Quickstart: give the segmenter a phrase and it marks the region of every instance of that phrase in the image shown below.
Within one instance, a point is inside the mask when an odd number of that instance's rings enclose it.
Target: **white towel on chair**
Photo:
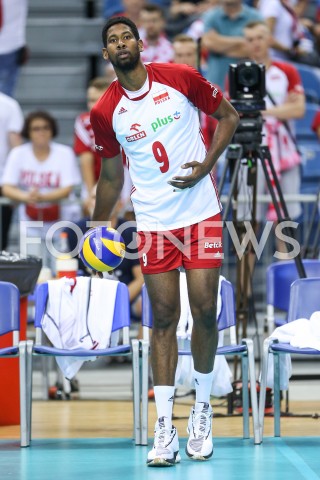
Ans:
[[[316,311],[311,316],[309,320],[305,318],[298,319],[287,323],[275,329],[270,338],[276,339],[281,343],[287,343],[296,348],[312,348],[320,351],[320,311]],[[280,386],[281,390],[287,390],[289,385],[289,379],[292,373],[291,359],[290,355],[280,355]],[[274,371],[273,364],[273,355],[269,353],[268,364],[267,386],[273,388]]]
[[[188,296],[186,276],[185,272],[180,272],[180,294],[181,312],[177,330],[178,344],[183,348],[190,345],[191,334],[192,332],[193,320],[190,308]],[[233,391],[231,382],[232,374],[224,355],[220,355],[215,358],[213,374],[213,382],[211,394],[218,397],[226,395]],[[192,356],[183,355],[185,356],[179,356],[175,379],[175,385],[178,386],[180,385],[192,389],[194,388],[194,366]],[[226,279],[220,275],[217,300],[217,318],[219,317],[221,310],[222,303],[221,298],[221,281]],[[219,346],[223,345],[223,332],[219,332]]]
[[[113,316],[118,282],[113,280],[83,277],[78,277],[75,286],[71,288],[74,284],[74,280],[65,277],[61,279],[48,282],[48,302],[45,314],[42,319],[42,328],[54,347],[73,350],[79,348],[97,351],[109,347],[113,320]],[[72,379],[86,360],[94,360],[96,357],[56,357],[57,362],[66,378]]]

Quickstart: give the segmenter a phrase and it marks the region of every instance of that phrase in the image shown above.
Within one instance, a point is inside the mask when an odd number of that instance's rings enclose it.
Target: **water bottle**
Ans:
[[[78,259],[71,256],[70,251],[68,240],[68,236],[67,232],[60,232],[59,245],[58,249],[60,253],[56,260],[56,277],[59,278],[65,277],[72,278],[76,278],[78,269]]]

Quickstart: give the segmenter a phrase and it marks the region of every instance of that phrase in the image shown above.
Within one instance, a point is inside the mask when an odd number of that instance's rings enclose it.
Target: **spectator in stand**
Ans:
[[[0,92],[13,97],[20,67],[27,60],[26,35],[26,23],[28,7],[28,0],[1,0],[0,3]]]
[[[20,133],[22,129],[24,120],[22,111],[17,101],[10,97],[0,92],[0,198],[2,198],[2,176],[8,154],[11,149],[21,144],[22,142],[22,138]],[[6,249],[8,242],[8,237],[12,214],[12,205],[1,205],[1,239],[0,251]]]
[[[202,38],[202,45],[209,51],[208,62],[208,68],[206,76],[209,81],[223,88],[226,76],[230,63],[234,63],[247,56],[247,49],[245,40],[243,37],[243,29],[250,21],[261,20],[262,18],[261,14],[255,9],[242,4],[242,0],[221,0],[221,6],[209,10],[204,16],[204,34]]]
[[[271,46],[272,48],[271,55],[276,58],[287,60],[292,60],[317,66],[320,66],[319,56],[314,50],[314,39],[312,33],[304,25],[297,14],[302,12],[296,4],[297,11],[293,8],[295,3],[298,4],[302,2],[293,2],[289,0],[260,0],[259,9],[272,33],[272,39]]]
[[[177,34],[182,33],[186,33],[191,24],[201,17],[202,13],[207,10],[208,4],[212,4],[211,0],[172,0],[171,4],[168,10],[167,18],[166,31],[170,40]]]
[[[197,69],[199,68],[198,66],[199,62],[198,55],[198,45],[196,41],[191,37],[185,34],[177,34],[173,39],[172,43],[174,54],[173,62],[180,64],[185,64]]]
[[[202,3],[202,13],[199,18],[192,22],[190,26],[183,32],[190,36],[196,40],[200,39],[202,36],[204,32],[204,24],[203,20],[204,14],[206,11],[210,10],[215,7],[216,7],[220,4],[220,0],[206,0],[206,1]]]
[[[124,10],[123,5],[121,0],[114,0],[112,1],[108,0],[104,0],[103,9],[103,16],[104,18],[108,18],[112,16],[116,16],[121,14]]]
[[[301,158],[297,149],[292,121],[302,117],[305,112],[305,96],[299,73],[293,65],[285,62],[272,60],[269,54],[269,48],[272,41],[271,33],[267,25],[263,22],[252,22],[246,26],[244,33],[250,59],[266,66],[266,85],[267,95],[265,99],[266,103],[266,110],[262,112],[265,122],[264,126],[265,142],[268,146],[283,194],[300,194],[300,168]],[[301,213],[301,204],[297,202],[288,202],[287,207],[291,219],[297,219]],[[265,179],[259,162],[258,164],[257,193],[263,194],[266,189]],[[274,206],[270,204],[266,219],[273,221],[277,220]],[[257,207],[257,220],[262,221],[266,216],[260,203]],[[246,185],[245,176],[242,184]],[[237,212],[241,218],[240,208]],[[244,186],[248,194],[248,186]]]
[[[121,12],[115,12],[117,13],[111,16],[124,16],[129,18],[136,23],[139,29],[140,27],[140,15],[142,7],[146,4],[146,0],[122,0],[122,8]]]
[[[112,16],[124,15],[123,14],[124,10],[123,2],[120,0],[104,0],[103,13],[104,18],[108,18]],[[162,8],[165,9],[169,8],[171,4],[171,0],[153,0],[152,3],[158,5]]]
[[[140,26],[139,31],[141,40],[143,41],[143,50],[141,53],[142,62],[162,62],[166,63],[171,61],[173,57],[173,48],[171,43],[167,38],[164,32],[165,24],[165,20],[164,11],[158,5],[150,4],[145,4],[142,8],[140,14]]]
[[[88,111],[81,114],[76,118],[74,132],[74,149],[75,153],[79,158],[81,172],[85,189],[84,196],[83,207],[86,214],[88,213],[88,206],[91,201],[90,194],[100,175],[101,161],[100,156],[96,153],[94,135],[90,121],[90,112],[92,108],[111,83],[104,77],[97,77],[90,81],[87,91],[87,101]]]
[[[55,269],[54,258],[48,248],[48,243],[54,239],[48,232],[49,228],[58,220],[77,221],[80,217],[80,209],[78,203],[62,204],[58,203],[65,199],[74,200],[73,191],[74,187],[81,184],[81,178],[76,159],[72,148],[52,141],[57,134],[57,125],[55,119],[48,113],[44,111],[31,112],[26,118],[22,131],[22,135],[28,143],[13,148],[9,154],[3,175],[3,194],[12,200],[20,203],[19,209],[20,225],[20,241],[21,253],[34,254],[43,258],[43,264]],[[24,223],[34,221],[43,222],[43,226],[36,226]]]
[[[320,51],[320,0],[316,0],[312,1],[308,0],[291,0],[291,4],[300,20],[304,26],[308,29],[313,38],[315,48],[319,55]]]
[[[313,120],[312,125],[312,129],[316,134],[319,140],[320,140],[320,109],[316,114]]]
[[[199,56],[198,45],[196,41],[191,37],[187,35],[183,34],[178,34],[173,40],[172,44],[174,52],[174,57],[173,62],[176,63],[185,64],[197,69],[201,72],[201,68],[199,68]],[[207,150],[210,147],[214,133],[217,123],[216,119],[201,112],[200,113],[200,121],[205,143]]]
[[[317,52],[320,53],[320,0],[317,0],[316,4],[316,8],[315,15],[312,20],[314,19],[315,19],[314,23],[313,20],[312,22],[311,32],[313,33],[315,40],[315,44]]]

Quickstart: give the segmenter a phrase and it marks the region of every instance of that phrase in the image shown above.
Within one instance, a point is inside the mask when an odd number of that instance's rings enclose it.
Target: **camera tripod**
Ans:
[[[278,223],[285,221],[290,222],[288,211],[274,166],[272,160],[269,148],[254,141],[250,143],[232,144],[227,149],[226,160],[219,184],[218,190],[220,196],[226,179],[228,168],[231,175],[230,191],[226,205],[224,209],[223,222],[224,227],[232,204],[233,220],[239,238],[245,233],[244,222],[238,220],[237,216],[238,194],[238,178],[242,162],[248,166],[248,179],[247,183],[253,187],[252,199],[251,218],[250,222],[254,230],[257,224],[256,217],[256,205],[257,175],[258,161],[260,161],[268,190],[270,194],[277,218]],[[241,259],[237,263],[236,298],[237,332],[239,336],[240,326],[242,327],[241,337],[247,337],[247,326],[249,318],[249,313],[254,315],[254,319],[256,323],[252,290],[250,298],[248,293],[251,288],[252,273],[249,262],[249,255],[252,251],[248,246]],[[304,266],[301,257],[300,253],[294,257],[296,267],[300,277],[306,277]],[[289,238],[295,238],[295,231],[291,226],[286,226],[283,231]],[[270,177],[270,171],[273,181],[273,183]]]

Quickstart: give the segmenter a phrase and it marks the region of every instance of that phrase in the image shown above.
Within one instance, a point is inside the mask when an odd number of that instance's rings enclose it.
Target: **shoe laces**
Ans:
[[[192,423],[193,427],[193,433],[195,438],[207,438],[210,432],[211,424],[212,412],[209,412],[209,404],[205,403],[204,404],[202,411],[196,412],[194,409]]]
[[[154,442],[154,446],[157,450],[157,451],[161,450],[165,450],[166,452],[166,448],[170,442],[172,431],[172,429],[170,429],[166,428],[165,424],[164,417],[158,418],[158,422],[154,434],[155,432]]]

